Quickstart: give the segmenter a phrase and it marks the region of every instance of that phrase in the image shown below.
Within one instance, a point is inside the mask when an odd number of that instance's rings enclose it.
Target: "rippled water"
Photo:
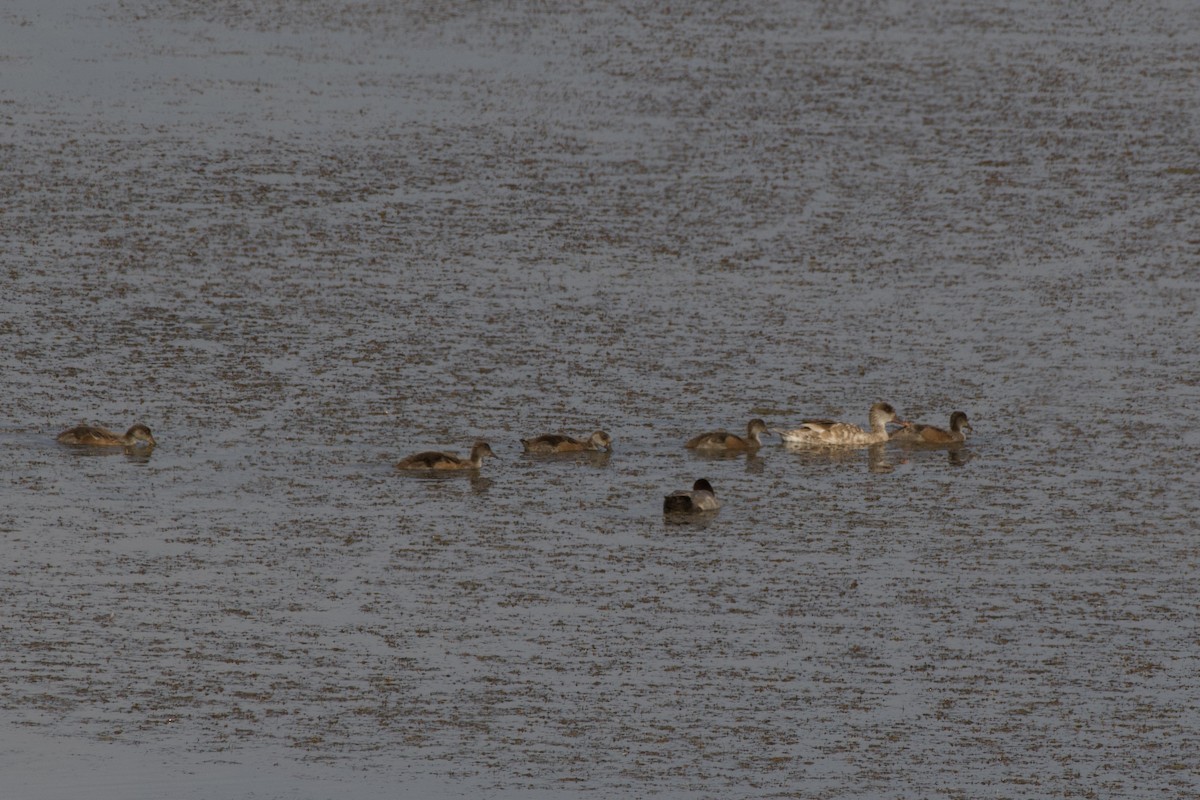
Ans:
[[[1,366],[3,370],[0,668],[0,771],[22,798],[450,796],[899,797],[1200,796],[1196,487],[1197,233],[1200,16],[1187,2],[1111,7],[1024,3],[580,5],[550,11],[536,4],[77,2],[50,7],[24,0],[0,10]],[[817,415],[865,423],[868,405],[883,398],[907,418],[943,426],[954,409],[969,413],[976,435],[960,450],[791,451],[773,439],[754,457],[704,458],[682,448],[690,435],[763,417],[774,428]],[[80,452],[53,442],[59,430],[87,421],[123,430],[141,420],[161,443],[151,454]],[[401,476],[391,465],[418,449],[467,449],[481,437],[500,455],[477,475]],[[526,457],[517,439],[546,431],[585,436],[599,427],[615,437],[612,456]],[[709,478],[725,508],[702,524],[666,524],[662,495]]]

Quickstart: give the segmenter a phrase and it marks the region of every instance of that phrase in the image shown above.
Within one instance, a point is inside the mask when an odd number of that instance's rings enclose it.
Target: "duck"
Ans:
[[[892,441],[910,444],[926,444],[931,445],[958,444],[966,441],[966,434],[974,431],[965,412],[956,411],[951,414],[949,422],[949,430],[930,425],[912,423],[908,423],[901,429],[891,434]]]
[[[723,430],[701,434],[692,438],[684,446],[689,449],[709,451],[724,450],[757,450],[761,445],[760,435],[769,431],[764,421],[756,418],[749,421],[745,438]]]
[[[585,451],[612,450],[612,437],[604,431],[595,431],[585,442],[569,436],[558,434],[546,434],[527,439],[520,440],[526,453],[545,454],[564,453]]]
[[[497,457],[487,442],[483,441],[476,441],[473,446],[469,458],[465,459],[453,453],[434,451],[426,451],[408,456],[396,464],[396,468],[402,470],[479,470],[485,457]]]
[[[899,418],[894,408],[887,402],[877,402],[871,406],[869,412],[870,430],[866,430],[854,424],[829,420],[806,420],[801,423],[801,427],[790,430],[774,430],[786,444],[812,446],[862,446],[888,442],[889,435],[885,425],[892,423],[903,425],[908,424]]]
[[[126,447],[143,446],[154,447],[157,443],[147,425],[139,423],[131,426],[125,434],[121,435],[102,427],[81,425],[62,432],[55,438],[59,443],[72,445],[95,446],[117,446]]]
[[[692,490],[677,490],[664,497],[663,510],[665,514],[676,513],[695,513],[715,511],[720,508],[720,504],[709,481],[705,479],[699,479],[694,482]]]

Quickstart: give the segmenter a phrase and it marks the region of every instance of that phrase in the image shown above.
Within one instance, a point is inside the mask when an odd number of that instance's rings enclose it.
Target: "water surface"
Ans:
[[[1188,3],[1156,3],[1133,12],[1052,3],[728,4],[689,7],[430,4],[79,2],[15,3],[0,12],[1,187],[0,366],[3,370],[0,670],[0,769],[20,797],[497,797],[1198,796],[1196,538],[1197,200],[1200,19]],[[760,417],[781,428],[815,415],[865,423],[868,405],[882,398],[910,419],[944,426],[952,410],[968,412],[977,433],[960,451],[878,448],[829,455],[768,446],[752,458],[705,459],[681,447],[691,435]],[[433,479],[396,474],[391,464],[418,449],[468,449],[482,438],[499,453],[478,475]],[[150,454],[76,452],[52,437],[80,421],[123,428],[145,421],[161,444]],[[603,429],[616,439],[611,457],[527,458],[520,436]],[[700,477],[710,479],[726,506],[704,525],[666,525],[660,498]]]

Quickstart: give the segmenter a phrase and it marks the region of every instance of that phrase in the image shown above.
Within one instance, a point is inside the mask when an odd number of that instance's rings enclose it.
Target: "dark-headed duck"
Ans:
[[[663,509],[664,513],[690,513],[714,511],[720,508],[720,503],[716,498],[711,484],[705,479],[695,480],[692,490],[678,490],[664,497]]]

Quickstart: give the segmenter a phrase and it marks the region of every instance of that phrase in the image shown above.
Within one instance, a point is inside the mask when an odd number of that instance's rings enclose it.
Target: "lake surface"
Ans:
[[[1200,11],[1185,1],[1122,6],[1013,2],[623,4],[240,2],[15,2],[0,10],[0,361],[6,396],[0,415],[0,772],[10,796],[26,798],[761,797],[1200,797],[1199,487],[1196,479],[1200,292]],[[952,410],[968,412],[975,434],[961,450],[794,451],[772,437],[755,457],[705,459],[682,447],[691,435],[763,417],[774,429],[825,416],[863,424],[874,401],[889,400],[904,418],[945,426]],[[54,443],[56,433],[78,423],[149,424],[160,444],[151,453],[82,452]],[[421,449],[467,450],[479,438],[499,454],[477,474],[435,478],[397,474],[394,462]],[[662,495],[708,477],[725,506],[712,520],[678,526],[662,519]],[[609,431],[613,453],[538,460],[521,454],[521,436]]]

